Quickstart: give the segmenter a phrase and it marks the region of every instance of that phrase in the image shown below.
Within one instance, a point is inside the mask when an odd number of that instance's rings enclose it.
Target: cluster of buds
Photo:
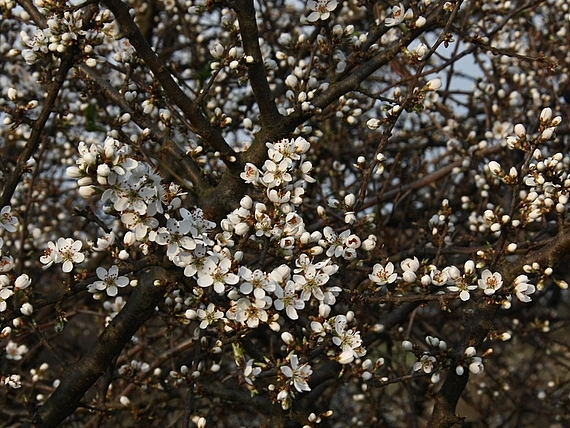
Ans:
[[[507,145],[512,149],[519,149],[527,152],[539,145],[554,138],[556,129],[562,120],[561,116],[557,116],[553,117],[552,109],[547,107],[541,111],[539,125],[537,132],[533,134],[528,134],[524,125],[519,123],[514,126],[514,131],[515,135],[507,137]]]
[[[559,215],[563,215],[567,212],[568,196],[570,185],[570,178],[568,175],[567,169],[570,162],[570,157],[564,157],[562,153],[557,153],[551,156],[544,158],[538,147],[534,152],[532,161],[528,167],[528,171],[523,180],[528,189],[525,189],[520,192],[521,202],[520,214],[522,223],[525,224],[539,220],[548,213],[554,211]]]

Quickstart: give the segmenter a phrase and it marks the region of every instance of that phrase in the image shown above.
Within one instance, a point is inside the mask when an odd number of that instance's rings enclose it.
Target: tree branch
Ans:
[[[139,328],[154,314],[156,305],[164,295],[166,284],[176,281],[177,277],[175,273],[168,271],[161,267],[151,267],[142,271],[139,276],[139,283],[123,308],[101,334],[93,346],[78,363],[69,368],[63,376],[59,386],[43,405],[38,410],[30,422],[22,425],[26,428],[34,427],[43,428],[56,427],[77,408],[83,396],[115,359]],[[158,286],[154,283],[159,280]]]
[[[324,109],[331,104],[347,93],[356,90],[364,80],[382,67],[386,65],[400,53],[403,48],[407,46],[414,40],[416,40],[425,32],[432,29],[436,25],[442,9],[438,8],[436,13],[435,10],[428,18],[428,22],[422,27],[405,33],[398,42],[393,43],[392,46],[385,49],[375,55],[367,61],[363,63],[341,80],[330,85],[328,89],[314,99],[312,105],[318,110],[306,112],[299,111],[286,118],[291,125],[298,126],[317,112]]]
[[[518,274],[523,271],[523,266],[538,263],[542,268],[551,267],[557,264],[565,254],[570,253],[570,230],[567,231],[554,238],[547,244],[541,248],[530,253],[514,262],[502,259],[497,269],[502,275],[504,283],[510,287]],[[465,372],[461,377],[455,373],[455,366],[451,366],[440,392],[436,395],[436,402],[428,428],[445,428],[450,427],[459,420],[455,413],[455,407],[467,383],[469,374]],[[493,320],[500,305],[494,304],[488,304],[485,299],[478,303],[474,312],[465,318],[465,329],[460,343],[453,354],[456,359],[461,357],[467,347],[472,346],[478,348],[493,327]]]
[[[458,375],[455,370],[456,365],[454,363],[448,371],[445,381],[440,391],[436,396],[436,403],[430,420],[428,424],[428,428],[437,428],[450,427],[454,424],[459,422],[460,418],[455,413],[455,408],[467,384],[469,377],[469,369],[462,375]],[[493,304],[489,304],[485,301],[480,301],[471,316],[467,315],[466,320],[465,330],[462,337],[461,342],[454,352],[454,357],[456,360],[462,356],[466,348],[470,346],[478,347],[483,341],[493,326],[494,316],[500,305]]]
[[[166,66],[159,58],[151,47],[130,15],[128,5],[120,0],[103,0],[102,3],[106,5],[113,13],[120,26],[121,30],[153,73],[162,86],[165,93],[171,101],[181,109],[195,128],[198,135],[215,150],[220,152],[228,168],[235,171],[243,168],[241,158],[228,144],[218,129],[213,127],[195,104],[182,90],[168,71]],[[236,161],[229,161],[230,157]]]
[[[17,0],[17,2],[30,16],[36,25],[42,29],[47,27],[47,21],[45,17],[36,7],[31,0]]]
[[[77,50],[74,47],[67,50],[62,56],[60,65],[52,82],[49,86],[42,110],[32,126],[31,134],[24,148],[19,157],[15,167],[9,176],[3,192],[0,198],[0,208],[10,204],[10,200],[26,168],[27,162],[39,146],[45,125],[54,107],[60,90],[70,69],[73,67]]]
[[[276,106],[273,95],[266,77],[266,72],[259,44],[259,35],[256,20],[255,8],[252,0],[237,0],[235,10],[236,10],[242,37],[242,41],[245,55],[253,57],[253,62],[248,64],[248,72],[250,79],[250,83],[257,102],[259,106],[261,122],[263,127],[271,127],[278,126],[283,119]]]

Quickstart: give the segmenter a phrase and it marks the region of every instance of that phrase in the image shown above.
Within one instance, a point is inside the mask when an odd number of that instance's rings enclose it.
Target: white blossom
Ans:
[[[206,287],[213,286],[215,293],[223,293],[226,284],[235,285],[239,280],[239,276],[231,272],[230,273],[231,264],[231,260],[226,257],[219,258],[215,256],[210,256],[205,259],[203,266],[198,272],[198,278],[197,282],[200,287]]]
[[[197,317],[201,320],[200,325],[200,329],[205,329],[214,323],[218,320],[222,319],[224,315],[221,311],[217,310],[213,303],[209,303],[206,309],[197,309]]]
[[[420,360],[415,363],[414,362],[413,370],[416,371],[423,371],[423,372],[428,374],[433,372],[435,363],[436,363],[436,358],[432,356],[428,355],[423,355],[420,359]]]
[[[308,384],[308,382],[312,373],[311,366],[306,363],[299,365],[298,355],[292,354],[289,358],[289,365],[285,365],[280,367],[281,372],[288,378],[290,379],[290,384],[292,384],[298,392],[310,391],[311,389]]]
[[[5,358],[16,361],[21,360],[24,354],[28,352],[27,346],[23,344],[19,345],[13,341],[9,341],[5,349]]]
[[[514,283],[514,290],[518,299],[523,303],[527,303],[532,300],[529,296],[529,294],[533,294],[537,288],[533,285],[528,283],[529,279],[526,275],[520,275],[515,278]]]
[[[401,24],[404,20],[413,18],[413,11],[410,9],[406,10],[402,3],[400,3],[392,7],[391,16],[386,18],[384,22],[387,27],[397,26]]]
[[[44,268],[48,268],[54,263],[63,263],[62,270],[67,273],[73,269],[73,264],[84,262],[85,256],[81,251],[82,246],[82,242],[78,240],[74,240],[71,238],[59,238],[56,243],[49,241],[43,255],[39,260],[45,265]]]
[[[10,213],[11,209],[11,206],[4,206],[0,212],[0,226],[8,232],[16,232],[17,229],[16,226],[18,224],[18,220],[15,216]]]
[[[495,293],[499,288],[501,288],[503,283],[501,274],[497,272],[493,273],[487,269],[482,272],[481,277],[478,281],[479,288],[483,290],[486,295],[491,295]]]
[[[373,272],[369,275],[369,279],[379,285],[383,285],[393,283],[397,279],[397,275],[394,271],[394,266],[392,262],[388,262],[385,267],[378,263],[373,266]]]
[[[336,8],[338,4],[337,0],[309,0],[307,3],[308,8],[313,11],[308,15],[307,20],[310,22],[315,22],[319,20],[327,20],[330,16],[330,12]]]
[[[96,281],[88,286],[88,291],[92,293],[97,293],[103,291],[105,291],[107,295],[113,297],[117,295],[118,289],[127,286],[129,283],[129,279],[124,276],[119,276],[119,270],[118,266],[113,265],[108,271],[100,266],[96,270],[97,275],[100,280]]]

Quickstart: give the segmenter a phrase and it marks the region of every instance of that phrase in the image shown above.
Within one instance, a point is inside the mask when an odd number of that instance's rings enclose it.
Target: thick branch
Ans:
[[[273,127],[279,124],[283,119],[277,109],[273,95],[266,77],[266,72],[259,44],[259,35],[256,21],[255,10],[252,0],[237,0],[235,9],[237,13],[245,55],[253,57],[253,62],[248,64],[248,72],[252,89],[259,107],[261,121],[263,127]]]
[[[18,0],[17,3],[27,12],[38,27],[43,29],[47,27],[47,21],[45,17],[36,7],[31,0]]]
[[[459,422],[459,418],[455,414],[455,409],[460,398],[467,384],[469,377],[469,373],[468,369],[463,375],[458,375],[455,370],[455,366],[452,366],[448,372],[447,376],[443,385],[436,397],[436,403],[427,428],[437,428],[450,427],[454,424]],[[466,317],[466,324],[460,345],[456,349],[454,354],[455,358],[461,357],[467,347],[472,346],[476,347],[481,344],[493,326],[493,322],[495,314],[499,307],[498,305],[489,305],[484,301],[479,303],[471,316]]]
[[[523,272],[523,266],[538,263],[541,268],[553,267],[559,263],[563,256],[570,253],[570,230],[567,229],[540,248],[528,254],[524,257],[514,262],[507,262],[504,259],[497,269],[501,272],[505,284],[511,284],[517,276]]]
[[[79,362],[69,368],[61,378],[61,383],[55,391],[35,414],[31,422],[26,423],[23,427],[40,427],[45,428],[57,426],[76,409],[85,393],[105,371],[140,327],[153,315],[157,304],[164,294],[166,283],[176,281],[175,274],[160,267],[151,267],[142,271],[139,277],[139,285],[134,289],[125,306],[101,334],[94,345]],[[160,285],[155,285],[155,281],[160,281]]]
[[[511,285],[518,274],[523,271],[523,266],[537,262],[543,268],[558,264],[564,255],[570,253],[570,230],[569,230],[554,238],[547,244],[541,248],[528,254],[515,262],[507,262],[504,258],[498,267],[505,284]],[[455,414],[455,408],[468,380],[468,372],[461,376],[457,375],[453,366],[449,372],[443,385],[436,398],[436,404],[430,421],[428,425],[429,428],[445,428],[450,427],[459,420]],[[498,305],[489,304],[485,301],[481,301],[471,316],[466,317],[465,329],[460,343],[455,352],[455,358],[460,357],[468,346],[479,347],[492,328],[494,317],[499,307]]]
[[[239,155],[230,147],[218,129],[213,127],[192,100],[183,92],[167,69],[166,65],[162,62],[148,43],[129,13],[129,6],[120,0],[104,0],[103,2],[113,13],[120,26],[121,30],[153,73],[162,86],[165,93],[174,104],[178,106],[187,117],[195,128],[198,135],[215,150],[220,152],[225,160],[232,158],[237,160],[234,162],[227,162],[228,169],[241,170],[242,166]]]

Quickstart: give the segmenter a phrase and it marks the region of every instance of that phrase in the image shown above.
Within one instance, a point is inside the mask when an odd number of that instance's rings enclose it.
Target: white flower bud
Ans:
[[[25,303],[21,306],[20,311],[23,315],[30,316],[33,312],[33,306],[29,303]]]
[[[281,334],[281,338],[285,344],[290,345],[293,343],[294,343],[294,338],[292,334],[288,332],[284,332]]]
[[[504,175],[501,167],[499,163],[495,161],[490,161],[488,165],[489,166],[489,170],[495,175],[500,176]]]
[[[322,247],[318,246],[313,246],[309,251],[309,252],[311,255],[316,256],[321,254],[325,251],[324,250]]]
[[[369,119],[367,122],[367,127],[372,130],[376,130],[381,125],[381,121],[379,119],[373,118],[374,119]]]
[[[247,195],[240,200],[240,206],[245,209],[248,210],[250,210],[251,209],[253,205],[253,201],[251,197]]]
[[[17,290],[22,290],[27,288],[31,284],[31,280],[27,274],[21,274],[15,281],[14,285],[14,289]]]
[[[551,139],[553,135],[555,128],[553,127],[549,127],[544,130],[541,135],[541,140],[545,141]]]
[[[286,78],[285,82],[288,87],[292,88],[296,88],[299,84],[299,82],[296,76],[292,74],[291,74]]]
[[[436,91],[441,88],[442,84],[442,83],[441,79],[437,78],[436,78],[429,81],[428,82],[424,88],[424,90],[429,91]]]
[[[425,17],[421,16],[416,20],[415,24],[416,28],[420,28],[424,26],[425,25],[427,21]]]
[[[196,311],[192,309],[188,309],[187,311],[186,309],[185,316],[186,318],[192,320],[197,319],[198,316]]]
[[[219,43],[216,43],[212,49],[211,48],[210,53],[214,58],[219,59],[222,57],[224,51],[224,47]]]
[[[417,277],[415,273],[413,271],[407,270],[403,272],[402,277],[405,282],[411,283],[415,282]]]
[[[237,235],[242,236],[243,236],[249,231],[249,227],[247,223],[243,222],[239,222],[234,228],[234,231]]]
[[[97,168],[97,175],[102,177],[106,177],[110,175],[112,171],[111,171],[110,167],[106,164],[99,164]]]
[[[514,131],[516,135],[520,138],[522,138],[526,136],[526,131],[525,126],[519,123],[514,126]]]
[[[8,98],[12,101],[16,101],[18,96],[17,90],[14,88],[10,87],[8,90]]]
[[[89,186],[83,186],[79,187],[79,194],[84,198],[88,198],[92,196],[96,193],[96,188],[93,186],[87,185]]]
[[[550,121],[552,117],[552,112],[551,108],[547,107],[542,110],[540,116],[540,120],[542,123],[546,123]]]
[[[68,177],[75,179],[81,178],[82,176],[80,169],[76,166],[71,166],[66,169],[66,173]]]

